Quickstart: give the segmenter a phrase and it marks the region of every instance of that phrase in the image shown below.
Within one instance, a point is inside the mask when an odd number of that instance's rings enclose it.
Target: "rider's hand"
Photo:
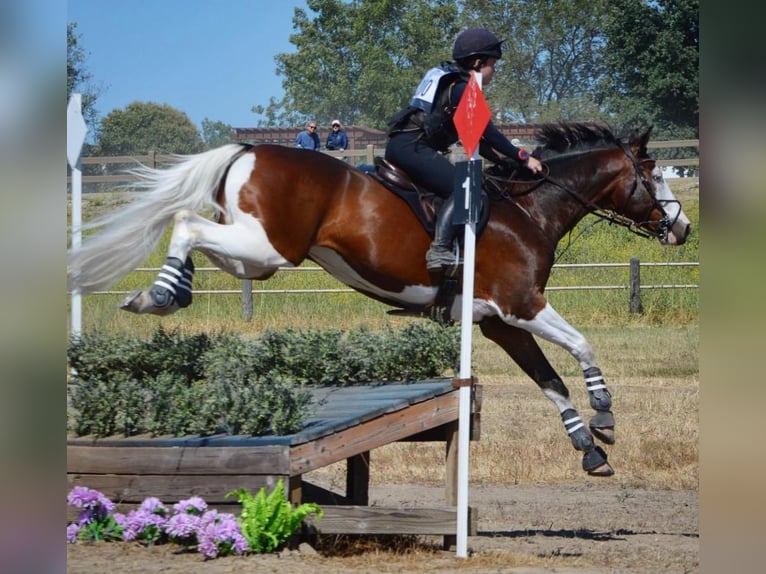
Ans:
[[[525,166],[535,174],[542,172],[542,164],[537,158],[530,156],[525,164]]]

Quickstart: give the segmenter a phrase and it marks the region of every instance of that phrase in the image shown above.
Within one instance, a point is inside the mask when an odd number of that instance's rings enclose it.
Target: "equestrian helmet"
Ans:
[[[452,54],[453,60],[458,61],[471,57],[485,56],[499,59],[503,56],[501,46],[504,40],[499,40],[491,31],[481,28],[469,28],[458,35],[454,45]]]

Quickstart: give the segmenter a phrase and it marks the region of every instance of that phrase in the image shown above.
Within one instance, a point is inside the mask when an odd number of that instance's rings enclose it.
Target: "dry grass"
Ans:
[[[697,489],[699,465],[699,424],[698,328],[642,327],[592,329],[589,336],[595,348],[606,356],[601,365],[613,396],[616,421],[617,443],[605,448],[617,473],[612,480],[627,488],[668,489]],[[470,477],[472,484],[518,485],[557,484],[582,481],[581,455],[573,449],[555,408],[533,383],[493,344],[478,337],[474,346],[475,372],[483,388],[480,440],[472,443],[470,455]],[[372,483],[389,484],[418,483],[428,485],[444,484],[444,445],[440,443],[393,443],[371,452]],[[561,370],[577,408],[586,420],[592,414],[578,364],[563,352],[549,352],[552,363]],[[315,472],[342,491],[345,484],[345,463],[339,463]]]

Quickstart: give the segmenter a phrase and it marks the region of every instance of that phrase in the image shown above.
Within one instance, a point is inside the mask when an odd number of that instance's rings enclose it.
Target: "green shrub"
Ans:
[[[271,433],[282,435],[296,433],[316,408],[308,386],[337,386],[389,381],[406,382],[439,376],[448,368],[455,370],[459,355],[459,329],[428,322],[415,322],[398,331],[373,332],[365,328],[345,334],[338,330],[266,331],[260,339],[246,340],[235,334],[183,335],[158,329],[149,339],[142,341],[122,336],[86,335],[69,342],[68,357],[74,373],[71,388],[72,421],[69,428],[77,435],[108,436],[114,434],[190,435],[231,434],[261,435]]]

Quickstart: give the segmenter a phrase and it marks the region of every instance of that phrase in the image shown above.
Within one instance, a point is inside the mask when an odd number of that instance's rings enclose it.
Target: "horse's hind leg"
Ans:
[[[522,369],[529,376],[536,382],[548,399],[554,403],[559,411],[566,430],[575,449],[583,453],[582,468],[592,476],[611,476],[615,472],[608,462],[606,452],[594,443],[593,437],[570,400],[568,389],[547,359],[531,333],[520,328],[509,325],[497,317],[490,317],[483,320],[480,325],[483,335],[501,346]]]
[[[192,301],[192,280],[194,272],[194,265],[190,255],[183,261],[175,257],[167,258],[152,286],[148,292],[134,291],[125,298],[120,305],[122,309],[140,313],[150,312],[159,315],[167,315],[190,305]]]
[[[278,253],[268,241],[261,225],[253,218],[245,223],[218,224],[188,211],[183,211],[176,214],[166,260],[151,289],[134,291],[124,299],[120,306],[124,310],[136,313],[150,313],[158,315],[168,315],[192,303],[192,279],[194,268],[190,254],[194,248],[205,253],[226,271],[240,277],[265,277],[273,273],[282,265],[291,265],[288,261]]]

